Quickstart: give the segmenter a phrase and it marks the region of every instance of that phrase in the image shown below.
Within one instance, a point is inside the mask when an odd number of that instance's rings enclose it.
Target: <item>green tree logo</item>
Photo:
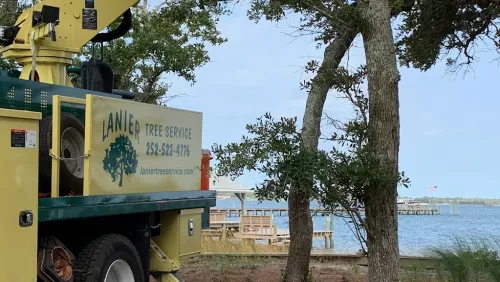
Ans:
[[[105,157],[103,161],[103,169],[111,175],[113,181],[114,183],[119,176],[119,187],[122,187],[123,181],[123,174],[130,175],[136,173],[138,163],[136,150],[134,149],[131,141],[128,136],[121,135],[116,138],[114,142],[110,144],[110,149],[106,149],[106,153]]]

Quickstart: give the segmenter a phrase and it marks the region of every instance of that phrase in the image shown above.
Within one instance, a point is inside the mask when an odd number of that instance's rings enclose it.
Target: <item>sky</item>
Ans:
[[[500,198],[499,188],[495,177],[500,169],[498,164],[500,155],[498,123],[500,119],[497,109],[500,104],[497,81],[500,77],[500,68],[493,51],[482,54],[466,76],[448,74],[443,61],[426,72],[400,66],[401,80],[399,86],[401,126],[400,161],[399,166],[411,179],[410,188],[399,188],[399,196],[418,197],[423,196]],[[253,122],[267,111],[275,117],[298,117],[298,122],[302,120],[308,92],[300,89],[300,82],[310,77],[303,71],[304,64],[311,59],[321,60],[323,49],[317,49],[311,37],[292,38],[289,33],[294,30],[289,27],[298,22],[292,18],[280,23],[262,21],[257,24],[246,17],[246,6],[234,6],[232,15],[223,17],[218,28],[229,41],[221,46],[207,48],[211,61],[196,71],[197,82],[192,85],[180,79],[171,77],[167,80],[173,84],[169,94],[185,94],[171,102],[169,106],[203,112],[203,148],[209,149],[214,143],[225,144],[238,141],[246,134],[245,125]],[[326,114],[345,120],[353,115],[350,105],[336,98],[335,92],[330,92],[324,108]],[[364,62],[364,51],[359,36],[349,54],[348,67],[353,68]],[[253,187],[264,178],[256,173],[247,173],[236,180],[248,186]],[[328,134],[332,129],[325,125],[322,129],[322,134]],[[437,191],[430,191],[430,186],[437,186]],[[328,148],[331,144],[319,144],[323,148]]]

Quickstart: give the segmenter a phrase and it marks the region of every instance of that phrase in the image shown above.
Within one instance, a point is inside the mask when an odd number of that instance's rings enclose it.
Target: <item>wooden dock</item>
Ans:
[[[424,205],[402,205],[398,210],[398,215],[440,215],[440,210],[439,206],[433,205],[426,206]],[[246,215],[268,215],[279,216],[279,217],[288,215],[288,208],[245,208]],[[241,217],[242,208],[211,208],[211,213],[225,213],[229,217]],[[326,215],[331,213],[331,210],[328,210],[316,208],[311,208],[311,213],[314,215]],[[342,214],[347,212],[342,209],[339,209],[334,212],[336,214]],[[365,211],[361,208],[360,211],[362,213]]]
[[[326,249],[333,249],[333,231],[328,231],[324,230],[326,231],[313,231],[313,239],[323,239],[325,240],[324,247]],[[290,240],[290,235],[288,230],[280,232],[279,231],[276,242],[280,243],[289,244]]]
[[[211,239],[225,240],[233,238],[234,239],[242,239],[255,241],[258,240],[268,240],[269,244],[282,244],[286,245],[290,243],[290,235],[288,230],[278,230],[278,231],[273,238],[267,238],[271,236],[264,236],[257,234],[253,236],[248,234],[244,235],[237,231],[240,227],[236,227],[240,222],[235,222],[235,228],[227,228],[225,229],[220,227],[210,226],[211,228],[207,230],[203,230],[203,236],[213,238]],[[325,243],[324,244],[324,249],[333,249],[334,244],[333,241],[333,231],[328,231],[313,231],[313,239],[324,239]]]
[[[289,244],[290,240],[290,234],[288,230],[278,230],[277,225],[272,222],[273,215],[246,215],[241,217],[241,221],[226,221],[226,213],[215,213],[211,213],[210,229],[207,230],[203,230],[203,236],[213,239],[223,240],[230,239],[250,240],[253,241],[267,240],[269,244]],[[313,239],[324,239],[325,249],[333,249],[333,218],[331,215],[326,218],[325,229],[324,231],[313,231]]]

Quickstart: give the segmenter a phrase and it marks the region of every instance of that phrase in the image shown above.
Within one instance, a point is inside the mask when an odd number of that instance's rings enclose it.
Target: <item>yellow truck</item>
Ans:
[[[131,25],[131,9],[139,0],[44,0],[22,13],[14,26],[0,27],[0,53],[3,58],[15,60],[23,67],[20,71],[0,71],[0,171],[1,175],[0,220],[0,282],[60,281],[143,282],[153,276],[159,281],[183,281],[178,274],[181,258],[199,254],[201,249],[201,229],[208,227],[209,209],[216,204],[215,192],[201,188],[202,142],[202,113],[136,102],[133,93],[113,89],[111,69],[101,61],[86,62],[79,71],[83,83],[81,88],[74,87],[68,69],[73,55],[89,42],[99,43],[113,40],[128,31]],[[106,33],[99,33],[121,16],[121,25]]]

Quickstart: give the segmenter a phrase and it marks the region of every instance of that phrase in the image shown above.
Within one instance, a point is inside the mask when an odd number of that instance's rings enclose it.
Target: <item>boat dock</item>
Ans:
[[[401,205],[398,209],[398,215],[440,215],[440,210],[439,206],[435,205]],[[246,208],[244,210],[246,215],[271,215],[280,217],[288,215],[288,208]],[[240,217],[242,213],[242,208],[211,208],[211,213],[225,213],[229,217]],[[332,211],[319,208],[311,208],[311,214],[314,215],[321,215],[319,216],[327,215],[332,213]],[[343,214],[347,212],[342,209],[338,209],[334,211],[334,214]],[[360,209],[360,213],[364,213],[364,209]]]

